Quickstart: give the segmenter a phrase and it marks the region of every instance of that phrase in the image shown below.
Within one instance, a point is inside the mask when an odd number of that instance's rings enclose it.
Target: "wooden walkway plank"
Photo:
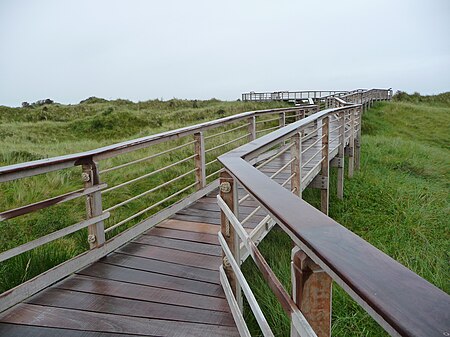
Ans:
[[[137,244],[132,242],[116,251],[125,254],[164,261],[173,262],[179,264],[213,270],[218,270],[221,260],[219,257],[210,256],[202,254],[190,252],[181,252],[178,250],[168,248]]]
[[[79,274],[84,275],[113,280],[132,283],[141,285],[145,285],[168,289],[183,291],[191,293],[224,298],[223,290],[220,285],[177,277],[165,275],[127,268],[99,263],[96,264],[79,272]]]
[[[62,289],[50,288],[45,293],[39,294],[34,296],[25,302],[31,304],[86,311],[90,312],[103,313],[125,316],[140,317],[178,321],[219,325],[234,326],[233,318],[225,312],[173,305],[156,302],[149,302],[142,300],[137,300],[75,291]]]
[[[120,266],[143,271],[147,271],[166,275],[202,281],[210,283],[219,284],[218,276],[219,274],[217,270],[213,270],[189,266],[182,265],[171,262],[140,257],[118,253],[114,253],[100,260],[100,262],[112,265]]]
[[[140,285],[129,283],[80,275],[74,275],[74,276],[55,285],[55,288],[71,290],[88,293],[101,294],[125,298],[161,303],[218,311],[229,312],[229,306],[225,299],[173,290]]]
[[[215,256],[221,256],[221,249],[219,246],[196,242],[189,241],[185,241],[180,239],[174,239],[161,237],[150,235],[144,235],[133,241],[133,242],[143,244],[160,247],[170,248],[182,251],[185,251]]]
[[[219,245],[217,235],[214,235],[181,230],[175,230],[166,228],[156,227],[143,234],[145,235],[149,235],[168,238],[179,239],[195,242],[206,243],[210,244]]]
[[[9,323],[29,325],[67,329],[96,331],[142,335],[183,337],[188,336],[239,336],[236,327],[180,322],[171,321],[168,325],[168,321],[137,317],[124,316],[100,313],[88,312],[76,310],[36,305],[26,304],[22,303],[17,306],[17,310],[7,312],[2,318],[2,322]]]

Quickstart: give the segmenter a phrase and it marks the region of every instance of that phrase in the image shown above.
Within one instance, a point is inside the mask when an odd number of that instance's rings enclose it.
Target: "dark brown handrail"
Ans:
[[[392,335],[411,336],[446,336],[450,330],[450,296],[344,227],[307,203],[294,195],[251,165],[248,160],[294,134],[300,128],[314,120],[318,120],[348,107],[325,110],[280,129],[220,156],[219,160],[230,174],[247,190],[290,236],[297,245],[316,263],[323,269],[342,287],[376,320]]]

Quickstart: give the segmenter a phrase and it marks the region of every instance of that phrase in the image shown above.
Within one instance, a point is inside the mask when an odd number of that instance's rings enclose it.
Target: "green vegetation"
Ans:
[[[336,199],[336,174],[332,172],[330,210],[330,216],[372,244],[446,292],[450,293],[449,274],[450,229],[449,212],[450,151],[448,146],[450,139],[450,92],[436,96],[396,95],[393,102],[380,102],[363,115],[361,169],[352,179],[346,179],[344,200]],[[334,284],[333,295],[332,335],[337,336],[383,336],[387,335],[380,326],[341,289]],[[259,302],[271,325],[276,336],[289,336],[289,323],[280,306],[250,258],[244,265],[245,273]],[[273,230],[260,245],[261,251],[286,288],[290,291],[290,260],[291,240],[281,231]],[[304,199],[316,207],[320,207],[318,191],[308,190],[304,194]],[[247,319],[254,334],[259,335],[257,325],[247,306]]]
[[[446,292],[450,291],[448,280],[449,242],[449,153],[450,93],[430,97],[400,93],[389,103],[378,103],[364,115],[362,130],[362,145],[361,170],[351,179],[345,179],[345,200],[336,199],[335,180],[331,180],[330,216]],[[257,103],[177,100],[162,101],[158,100],[135,103],[124,100],[109,101],[92,97],[75,105],[54,104],[22,108],[0,107],[0,166],[86,150],[238,113],[244,111],[280,107],[280,103]],[[0,264],[0,293],[87,249],[86,231],[81,231]],[[84,200],[80,198],[33,214],[0,223],[0,251],[4,251],[81,220],[85,217]],[[0,184],[0,211],[20,206],[81,188],[80,167]],[[382,336],[387,334],[341,289],[334,285],[333,296],[333,336]],[[253,263],[249,259],[244,265],[244,271],[271,325],[276,336],[289,336],[289,323],[280,306]],[[260,249],[279,278],[290,292],[290,239],[282,232],[274,229],[260,245]],[[135,165],[102,174],[102,179],[110,187],[153,171],[192,154],[192,146],[172,152],[141,165]],[[192,163],[185,163],[153,178],[106,193],[103,198],[105,209],[192,169]],[[106,227],[117,222],[193,182],[193,177],[189,176],[166,188],[111,212],[113,217],[106,221]],[[192,141],[192,136],[103,161],[99,165],[104,169],[147,156]],[[207,140],[207,149],[246,133],[246,127],[228,135]],[[306,200],[317,207],[319,200],[318,191],[308,190],[303,194]],[[253,333],[258,336],[257,325],[247,306],[246,317]],[[130,222],[126,228],[171,203],[161,205]],[[208,154],[207,162],[230,148],[226,146],[219,151]],[[208,167],[207,175],[218,169],[217,163]],[[208,130],[207,137],[225,129]],[[244,143],[245,139],[230,146],[235,146]],[[113,230],[109,237],[119,232]],[[227,129],[239,125],[231,124]]]
[[[125,100],[108,101],[92,97],[76,105],[52,104],[19,108],[0,107],[0,166],[88,150],[130,139],[141,137],[247,111],[280,107],[280,103],[223,102],[214,99],[206,101],[176,100],[163,101],[157,100],[135,103]],[[0,251],[4,251],[85,219],[85,206],[83,197],[0,223]],[[88,249],[87,230],[82,230],[0,264],[0,293]],[[0,211],[8,210],[82,188],[81,167],[68,169],[0,184]],[[100,179],[111,187],[151,172],[185,158],[193,154],[192,135],[99,162],[102,170],[151,155],[183,144],[187,146],[138,164],[102,174]],[[193,169],[192,159],[145,179],[106,193],[102,195],[104,209],[110,207],[177,177]],[[112,211],[109,219],[105,221],[105,228],[115,224],[169,196],[196,181],[193,174],[189,174],[172,184],[157,190]],[[109,238],[194,191],[191,187],[183,193],[157,206],[107,234]],[[208,149],[243,135],[248,131],[244,127],[228,134],[207,139],[205,143]],[[245,137],[239,141],[210,152],[205,159],[209,162],[232,148],[245,143]],[[207,176],[219,169],[219,163],[213,163],[207,167]],[[205,132],[206,137],[225,131],[223,127]],[[235,128],[238,124],[229,124],[226,128]],[[216,175],[209,178],[209,182],[215,179]]]

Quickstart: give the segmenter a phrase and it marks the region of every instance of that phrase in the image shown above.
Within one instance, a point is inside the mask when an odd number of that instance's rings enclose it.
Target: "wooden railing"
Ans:
[[[306,90],[302,91],[286,91],[264,92],[251,92],[242,94],[242,100],[245,101],[298,101],[311,98],[312,99],[317,99],[332,95],[343,94],[347,93],[347,91],[326,90],[327,91],[319,90]]]
[[[349,174],[358,166],[359,150],[357,146],[361,135],[361,115],[363,107],[372,103],[366,100],[390,99],[391,90],[371,90],[334,98],[330,103],[340,107],[327,109],[275,131],[219,157],[226,170],[221,173],[218,201],[222,214],[222,224],[219,241],[223,249],[224,262],[220,269],[221,282],[239,330],[242,336],[251,336],[242,315],[242,292],[245,296],[264,336],[274,335],[240,268],[241,262],[250,255],[291,320],[291,336],[331,336],[331,293],[332,279],[340,286],[392,336],[449,336],[450,323],[449,319],[450,297],[445,293],[385,254],[326,215],[328,210],[329,172],[330,165],[338,166],[338,194],[342,198],[344,152],[349,156]],[[276,222],[291,238],[295,246],[292,252],[292,295],[287,292],[258,250],[257,245]],[[247,232],[238,219],[239,207],[242,200],[237,196],[238,186],[242,186],[248,194],[243,198],[253,198],[268,215],[253,231]],[[286,167],[288,178],[283,182],[273,180],[274,175],[269,176],[259,170],[267,163],[286,151],[292,152]],[[320,157],[313,166],[302,163],[303,143],[311,134],[320,146],[314,155]],[[321,189],[321,212],[301,199],[301,191],[309,185]],[[259,160],[269,149],[273,150],[277,146],[277,154]],[[307,178],[319,174],[312,181]]]
[[[0,209],[0,221],[10,228],[26,224],[33,228],[37,216],[42,215],[43,222],[59,223],[62,228],[43,236],[22,243],[18,237],[19,245],[0,252],[0,263],[13,263],[16,256],[29,252],[36,255],[34,261],[42,260],[37,248],[87,228],[86,238],[90,247],[84,252],[63,263],[0,295],[0,311],[4,310],[62,278],[104,256],[156,224],[174,214],[218,187],[218,176],[222,169],[217,160],[217,156],[249,141],[317,112],[317,106],[308,105],[296,107],[246,112],[212,121],[124,142],[80,153],[0,167],[0,185],[5,197],[2,204],[7,206],[6,200],[11,200],[14,205],[21,204],[13,208]],[[52,213],[55,207],[68,207],[69,202],[72,208]],[[72,217],[76,217],[76,223],[66,223]],[[85,206],[80,200],[85,199]]]

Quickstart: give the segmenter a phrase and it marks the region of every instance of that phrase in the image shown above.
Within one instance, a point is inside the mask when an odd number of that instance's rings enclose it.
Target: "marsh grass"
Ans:
[[[450,242],[449,201],[450,162],[449,147],[450,104],[441,104],[442,96],[437,103],[386,102],[378,103],[363,115],[362,134],[361,168],[352,179],[345,179],[344,200],[336,198],[336,171],[331,171],[330,212],[331,217],[430,282],[448,293],[450,289],[448,278]],[[339,287],[334,283],[333,293],[332,334],[336,336],[388,336],[381,327]],[[248,259],[243,266],[244,272],[276,336],[289,336],[289,321],[252,261]],[[284,286],[290,293],[290,261],[291,241],[287,235],[281,231],[273,230],[259,246],[261,251]],[[307,189],[303,195],[306,201],[320,208],[320,191]],[[261,334],[247,304],[245,308],[246,317],[253,335]]]
[[[164,102],[158,100],[134,103],[125,100],[109,101],[90,99],[83,103],[71,106],[54,104],[36,108],[14,108],[0,107],[0,165],[6,165],[82,151],[223,117],[246,111],[280,107],[280,103],[253,103],[237,102],[173,100]],[[86,214],[84,197],[0,223],[0,252],[30,241],[85,219]],[[0,264],[0,293],[88,249],[86,228],[78,232],[11,259]],[[67,169],[5,183],[0,185],[0,211],[18,207],[82,188],[81,167]],[[172,151],[161,156],[119,169],[101,174],[101,180],[111,187],[147,174],[190,156],[194,151],[194,144]],[[194,160],[192,159],[151,176],[102,195],[103,208],[106,209],[194,169]],[[195,174],[191,173],[171,184],[111,211],[111,217],[105,221],[106,229],[195,182]],[[155,154],[192,141],[192,135],[135,151],[99,162],[100,171],[106,169]],[[107,240],[112,237],[195,191],[193,187],[107,233]],[[209,138],[205,143],[206,148],[212,148],[246,134],[248,130],[244,127],[233,132]],[[219,155],[245,143],[247,137],[207,153],[207,161],[211,161]],[[211,136],[246,123],[242,121],[206,131],[205,136]],[[221,167],[216,161],[207,167],[207,175],[214,173]],[[209,178],[208,183],[218,178],[216,173]]]

